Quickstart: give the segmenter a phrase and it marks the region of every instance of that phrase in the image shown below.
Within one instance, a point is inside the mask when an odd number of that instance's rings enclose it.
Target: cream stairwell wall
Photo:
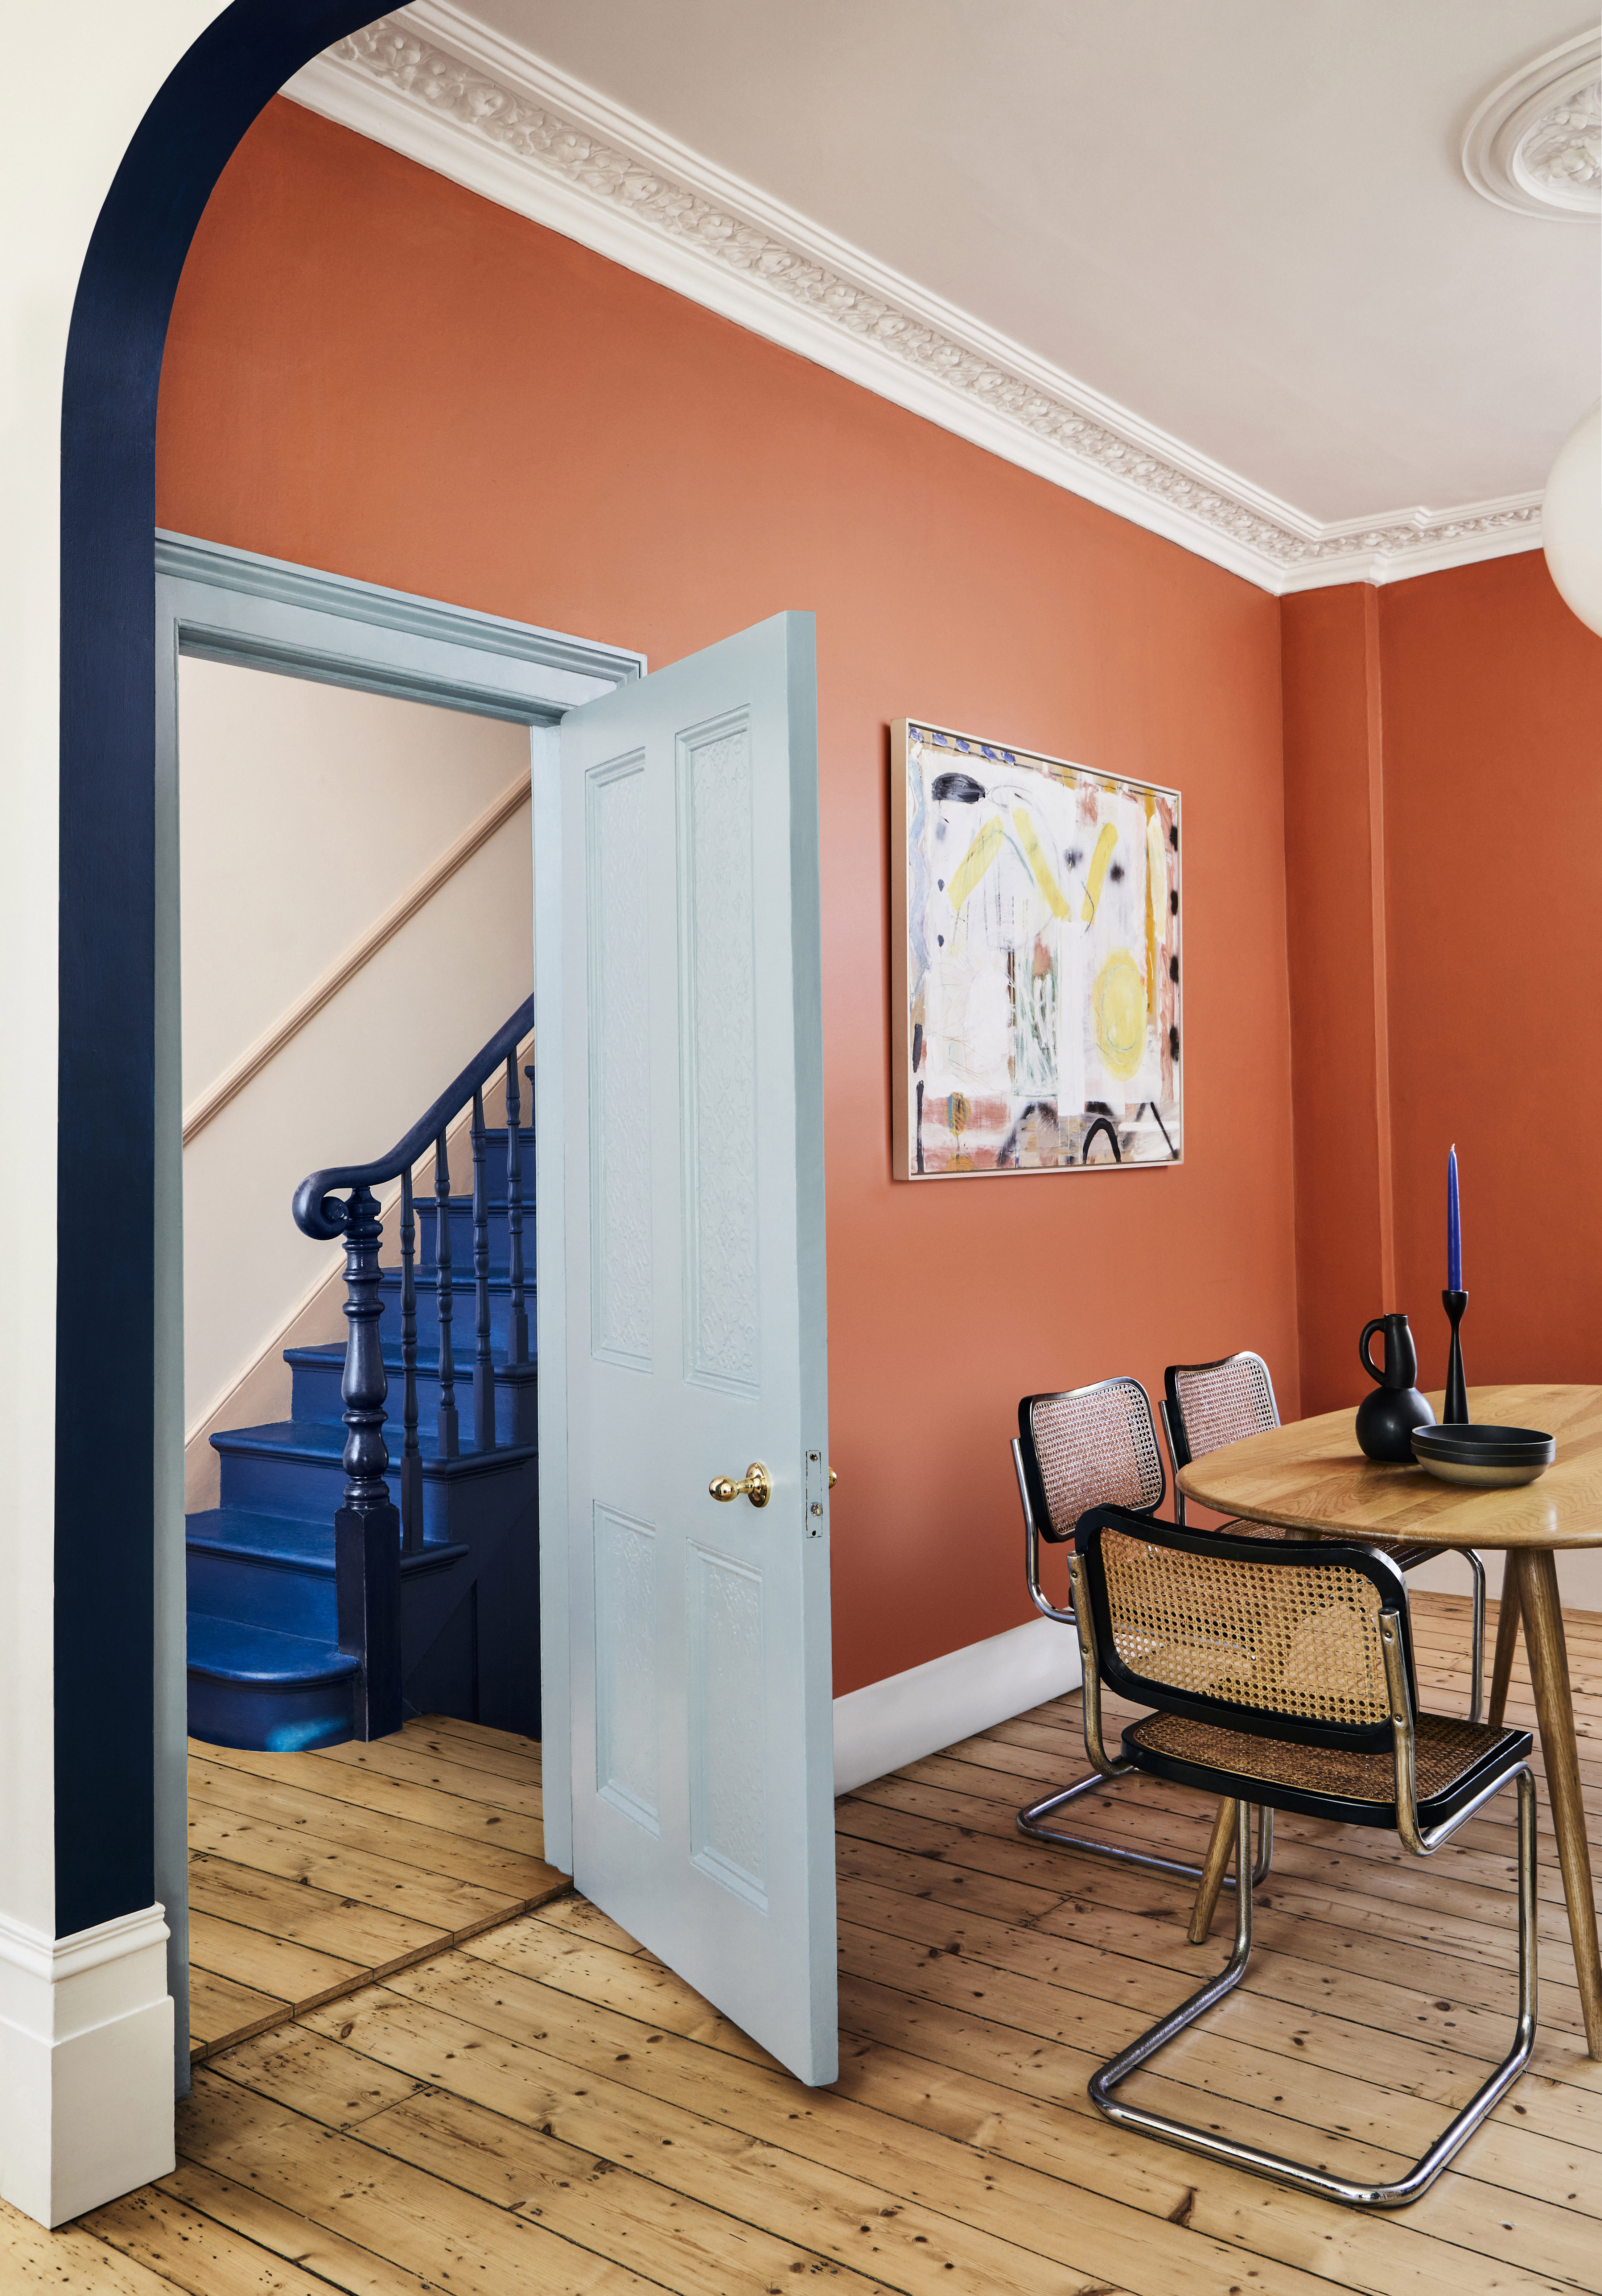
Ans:
[[[404,898],[427,882],[441,857],[530,774],[526,728],[296,678],[187,658],[181,662],[179,720],[184,1101],[186,1505],[216,1505],[216,1458],[204,1437],[215,1424],[251,1423],[288,1414],[289,1374],[279,1356],[285,1341],[342,1337],[339,1254],[299,1234],[289,1212],[294,1185],[316,1167],[374,1160],[388,1149],[532,988],[530,816],[521,803],[281,1047],[195,1132],[218,1086]],[[465,1154],[452,1162],[456,1187],[471,1185]]]

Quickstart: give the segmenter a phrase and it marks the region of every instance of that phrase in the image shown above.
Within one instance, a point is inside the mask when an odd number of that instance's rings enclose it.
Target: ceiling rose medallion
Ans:
[[[1484,198],[1514,211],[1553,219],[1602,215],[1602,28],[1593,28],[1541,55],[1493,88],[1475,111],[1464,133],[1461,157],[1467,180]]]

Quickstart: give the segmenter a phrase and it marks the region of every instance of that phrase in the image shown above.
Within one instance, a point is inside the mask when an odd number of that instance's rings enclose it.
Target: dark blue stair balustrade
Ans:
[[[345,1242],[349,1341],[285,1350],[293,1380],[289,1420],[214,1434],[221,1471],[219,1506],[188,1518],[189,1720],[193,1737],[234,1748],[286,1751],[384,1734],[409,1710],[443,1712],[538,1736],[537,1375],[529,1273],[534,1135],[523,1128],[515,1048],[533,1026],[530,999],[380,1164],[314,1175],[296,1193],[295,1217],[304,1231]],[[473,1195],[454,1195],[443,1148],[447,1127],[472,1105]],[[393,1217],[400,1264],[383,1267],[375,1189],[399,1177],[404,1196]],[[481,1095],[505,1063],[507,1126],[484,1126]],[[434,1197],[412,1195],[411,1169],[438,1143]]]
[[[344,1351],[336,1343],[285,1349],[293,1375],[292,1417],[339,1419]],[[528,1446],[536,1442],[537,1374],[532,1361],[513,1367],[499,1357],[499,1334],[495,1372],[497,1445]],[[419,1407],[418,1447],[421,1454],[426,1433],[437,1450],[436,1429],[440,1391],[437,1355],[419,1341],[414,1377]],[[477,1447],[474,1399],[470,1386],[459,1390],[459,1440],[470,1449]],[[384,1348],[384,1362],[392,1394],[398,1389],[404,1368],[400,1349]]]

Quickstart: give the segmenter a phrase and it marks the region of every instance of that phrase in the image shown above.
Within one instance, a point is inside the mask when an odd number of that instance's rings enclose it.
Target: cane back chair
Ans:
[[[1105,1505],[1080,1518],[1070,1564],[1084,1674],[1083,1724],[1087,1755],[1100,1775],[1118,1774],[1103,1742],[1101,1685],[1153,1710],[1122,1732],[1121,1763],[1233,1801],[1237,1872],[1250,1862],[1250,1803],[1396,1832],[1408,1852],[1428,1857],[1506,1785],[1517,1782],[1519,1998],[1514,2046],[1411,2169],[1386,2183],[1347,2179],[1123,2101],[1117,2087],[1235,1988],[1245,1973],[1252,1949],[1253,1890],[1237,1889],[1235,1948],[1224,1970],[1097,2071],[1089,2083],[1091,2100],[1113,2122],[1355,2207],[1399,2208],[1422,2194],[1517,2079],[1532,2053],[1536,2021],[1536,1816],[1529,1732],[1418,1713],[1405,1579],[1393,1559],[1362,1545],[1250,1540],[1223,1533],[1187,1531],[1129,1509]]]
[[[1196,1458],[1281,1424],[1267,1363],[1253,1351],[1242,1350],[1212,1363],[1168,1366],[1164,1375],[1165,1394],[1158,1408],[1174,1478],[1174,1517],[1182,1528],[1186,1523],[1186,1499],[1179,1485],[1179,1471]],[[1376,1538],[1366,1543],[1387,1555],[1406,1573],[1445,1552],[1460,1554],[1472,1573],[1470,1721],[1482,1720],[1485,1616],[1485,1572],[1479,1554],[1470,1548],[1449,1549],[1401,1539]],[[1228,1527],[1236,1534],[1282,1538],[1293,1535],[1276,1526],[1232,1523]]]
[[[1064,1626],[1075,1625],[1075,1611],[1053,1605],[1040,1581],[1040,1541],[1071,1542],[1079,1516],[1089,1506],[1118,1504],[1139,1514],[1155,1514],[1168,1486],[1146,1389],[1133,1377],[1118,1376],[1074,1390],[1026,1397],[1019,1404],[1019,1433],[1011,1445],[1025,1526],[1027,1577],[1031,1597],[1040,1613]],[[1095,1771],[1027,1806],[1017,1814],[1018,1831],[1031,1839],[1085,1852],[1174,1879],[1209,1884],[1209,1868],[1065,1831],[1045,1822],[1060,1809],[1129,1773],[1129,1765]],[[1270,1868],[1273,1818],[1266,1808],[1260,1812],[1260,1844],[1253,1881],[1261,1881]],[[1221,1814],[1211,1860],[1221,1838]]]

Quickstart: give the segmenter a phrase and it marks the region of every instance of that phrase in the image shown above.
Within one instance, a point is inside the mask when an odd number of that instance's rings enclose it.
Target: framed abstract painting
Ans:
[[[911,1180],[1177,1163],[1183,1152],[1179,793],[919,721],[900,720],[891,727],[892,960],[895,1176]]]

